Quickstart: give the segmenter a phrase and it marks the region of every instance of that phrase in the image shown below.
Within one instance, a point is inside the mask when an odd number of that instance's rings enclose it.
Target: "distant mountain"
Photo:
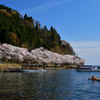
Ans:
[[[64,41],[61,40],[60,36],[54,27],[52,25],[50,29],[49,30],[46,26],[42,27],[40,23],[32,18],[33,17],[28,17],[26,13],[23,17],[18,11],[17,11],[3,5],[0,5],[0,43],[3,44],[1,43],[6,43],[21,47],[28,48],[29,52],[30,51],[33,49],[41,47],[45,47],[44,48],[52,51],[55,52],[62,54],[66,54],[75,55],[75,53],[73,49],[68,42]]]

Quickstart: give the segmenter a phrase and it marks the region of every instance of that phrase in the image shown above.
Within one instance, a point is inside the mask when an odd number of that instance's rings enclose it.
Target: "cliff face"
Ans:
[[[74,55],[75,53],[73,49],[67,41],[65,45],[62,44],[62,42],[61,38],[56,29],[52,26],[51,26],[49,30],[46,26],[43,26],[37,21],[31,17],[28,17],[26,13],[24,16],[21,16],[17,11],[5,6],[1,5],[0,6],[0,41],[1,45],[3,43],[7,43],[12,45],[21,47],[26,48],[31,51],[33,49],[43,47],[51,51],[56,52],[62,54],[67,54]]]
[[[76,64],[78,65],[83,64],[85,63],[84,59],[82,59],[78,57],[71,55],[63,55],[49,51],[49,50],[43,48],[43,47],[32,50],[29,52],[26,48],[22,48],[10,45],[11,44],[3,44],[1,45],[0,46],[0,59],[4,61],[11,61],[22,62],[26,61],[30,62],[41,63],[39,64],[46,63],[44,64],[48,63],[55,64],[55,63],[58,64]]]

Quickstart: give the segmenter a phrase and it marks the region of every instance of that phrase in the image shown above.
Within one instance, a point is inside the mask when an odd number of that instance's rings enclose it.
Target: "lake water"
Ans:
[[[98,76],[96,77],[100,78],[100,72],[78,72],[74,69],[64,70],[66,69],[62,69],[60,70],[48,70],[47,72],[33,73],[0,73],[0,100],[100,100],[100,82],[88,80],[89,77],[93,75]]]

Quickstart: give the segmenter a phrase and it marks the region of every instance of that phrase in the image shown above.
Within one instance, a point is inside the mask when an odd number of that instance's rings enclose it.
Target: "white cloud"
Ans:
[[[100,41],[86,41],[84,42],[73,42],[71,43],[74,49],[78,55],[79,56],[85,59],[86,60],[86,64],[100,65]]]
[[[100,47],[100,41],[87,41],[83,42],[70,42],[75,45],[79,48],[94,48],[94,47],[96,48]]]
[[[42,12],[55,7],[63,4],[66,3],[70,2],[72,0],[60,0],[58,1],[59,0],[52,2],[54,1],[50,2],[43,3],[43,4],[33,8],[21,10],[23,11],[20,12],[24,13],[28,12],[29,13]]]

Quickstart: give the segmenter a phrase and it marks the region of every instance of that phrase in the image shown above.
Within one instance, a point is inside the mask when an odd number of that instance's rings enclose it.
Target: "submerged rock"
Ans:
[[[39,63],[45,63],[60,64],[79,64],[77,65],[83,64],[85,63],[84,59],[82,59],[73,55],[63,55],[49,51],[50,50],[45,49],[42,47],[35,49],[30,52],[25,48],[22,48],[10,45],[11,44],[5,44],[7,43],[0,45],[0,58],[1,60],[5,58],[6,59],[10,60],[15,59],[19,61],[29,60],[27,61],[33,60]]]

